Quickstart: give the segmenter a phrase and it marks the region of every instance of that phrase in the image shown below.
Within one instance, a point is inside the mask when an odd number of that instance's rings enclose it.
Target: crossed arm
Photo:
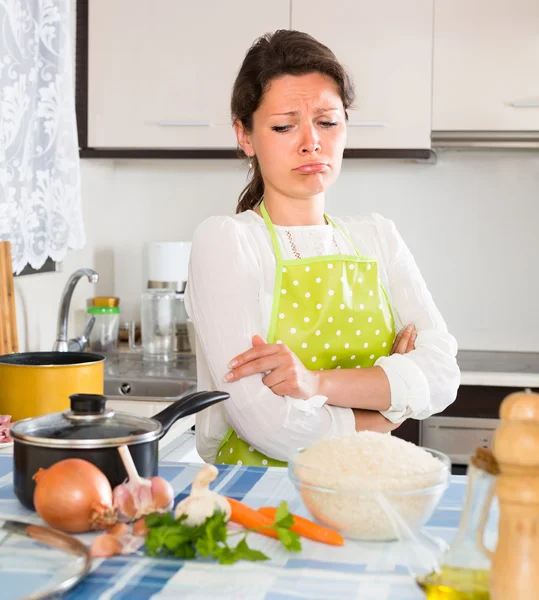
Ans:
[[[265,375],[261,381],[277,395],[301,399],[306,399],[318,395],[327,396],[329,404],[354,409],[354,415],[357,431],[366,429],[383,432],[390,431],[398,427],[378,412],[386,410],[391,406],[391,395],[389,382],[383,369],[377,366],[361,369],[349,369],[318,371],[311,371],[306,368],[292,351],[284,344],[268,344],[259,336],[253,336],[253,347],[232,359],[229,364],[230,371],[225,376],[225,381],[230,382],[258,373]],[[411,325],[397,334],[391,353],[404,354],[413,350],[416,336],[415,328]]]

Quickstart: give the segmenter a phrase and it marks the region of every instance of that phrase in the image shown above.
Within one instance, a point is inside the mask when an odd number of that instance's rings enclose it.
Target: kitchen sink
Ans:
[[[132,377],[110,376],[106,376],[104,383],[104,394],[110,398],[126,400],[148,400],[157,401],[161,400],[165,401],[181,397],[196,391],[196,381],[188,379],[161,379],[149,377],[142,377],[136,378]]]

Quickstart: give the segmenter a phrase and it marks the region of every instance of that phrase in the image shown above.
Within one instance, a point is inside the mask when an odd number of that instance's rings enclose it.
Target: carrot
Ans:
[[[340,534],[328,528],[296,515],[292,515],[294,523],[290,528],[291,531],[296,533],[301,536],[323,543],[331,545],[340,546],[344,545],[344,539]],[[273,521],[275,518],[277,508],[273,507],[263,507],[258,509],[259,513]]]
[[[230,505],[231,509],[231,521],[238,524],[247,529],[255,529],[263,527],[268,527],[273,524],[273,520],[251,508],[245,504],[237,500],[228,497],[226,498]],[[269,537],[278,539],[277,531],[267,528],[256,532]]]

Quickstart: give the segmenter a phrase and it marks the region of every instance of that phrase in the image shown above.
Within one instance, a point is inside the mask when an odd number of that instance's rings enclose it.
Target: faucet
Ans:
[[[53,351],[67,352],[70,351],[83,351],[87,346],[89,336],[95,322],[95,317],[90,317],[85,326],[84,331],[81,336],[68,341],[67,336],[69,307],[74,289],[80,278],[87,276],[89,283],[95,283],[99,280],[99,276],[97,272],[88,268],[81,268],[72,273],[67,282],[62,293],[60,306],[58,316],[56,340],[53,345]]]

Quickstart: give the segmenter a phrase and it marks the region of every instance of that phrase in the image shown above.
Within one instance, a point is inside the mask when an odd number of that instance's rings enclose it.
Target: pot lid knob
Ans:
[[[104,414],[105,410],[106,396],[95,394],[73,394],[69,396],[71,403],[70,403],[72,414],[76,415],[95,414]]]

